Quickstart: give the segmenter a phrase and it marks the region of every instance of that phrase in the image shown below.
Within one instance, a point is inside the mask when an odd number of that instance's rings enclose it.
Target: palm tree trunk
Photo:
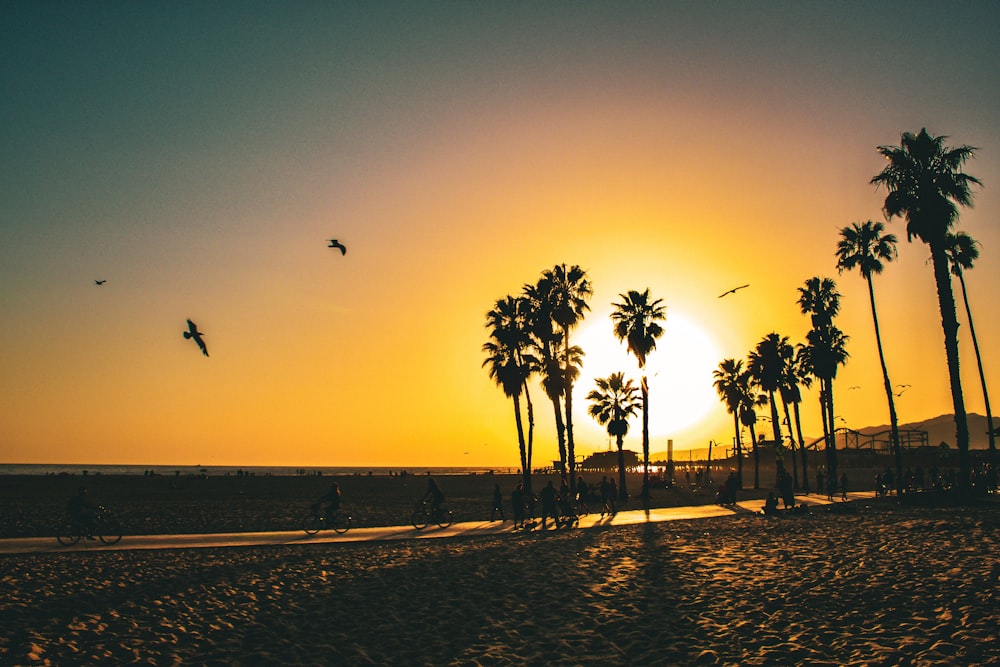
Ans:
[[[967,493],[971,490],[971,463],[969,449],[969,436],[967,419],[961,382],[957,334],[958,326],[954,297],[951,284],[949,262],[942,246],[943,237],[940,242],[930,243],[931,252],[945,341],[945,346],[951,389],[956,427],[956,444],[958,449],[959,467],[959,476],[958,483],[960,492]]]
[[[749,425],[750,434],[752,439],[752,451],[754,459],[754,489],[756,490],[760,489],[759,474],[759,455],[757,441],[754,425],[752,421]]]
[[[531,477],[525,441],[523,425],[520,407],[519,395],[516,395],[512,397],[514,407],[516,426],[517,431],[522,472],[522,476],[525,492],[531,494]]]
[[[871,275],[866,275],[867,279],[876,340],[884,383],[884,387],[888,402],[892,442],[896,472],[895,476],[897,497],[900,495],[903,481],[902,454],[898,425],[898,420],[894,402],[892,387],[887,368],[877,315],[873,285]]]
[[[781,428],[778,414],[777,405],[773,391],[769,391],[768,393],[771,411],[772,435],[774,443],[775,453],[777,454],[779,448],[782,444],[783,439],[781,433]],[[776,458],[776,469],[777,467],[777,456]]]
[[[737,458],[737,488],[742,491],[743,485],[743,464],[742,447],[740,422],[738,417],[738,413],[734,412],[734,417],[735,439],[734,441]]]
[[[563,419],[562,410],[561,399],[557,396],[551,399],[553,405],[554,419],[557,431],[558,450],[561,462],[565,470],[566,461],[565,426]]]
[[[829,470],[836,479],[837,475],[837,467],[836,432],[833,393],[833,380],[831,378],[827,380],[827,389],[826,396],[828,416],[830,428],[830,442],[831,446],[828,451],[829,459]]]
[[[820,388],[819,399],[820,403],[824,438],[824,451],[828,473],[831,469],[831,439],[833,430],[828,418],[826,394],[827,396],[826,380],[821,378],[820,381]]]
[[[783,401],[783,405],[786,423],[788,424],[789,435],[791,443],[791,449],[790,447],[792,464],[793,487],[796,491],[800,488],[798,476],[796,449],[796,444],[792,429],[791,417],[789,412],[788,403]]]
[[[530,393],[528,389],[527,383],[525,381],[524,390],[526,401],[528,420],[528,434],[526,452],[526,460],[529,472],[532,468],[533,450],[533,439],[534,421],[533,404],[530,398]]]
[[[802,489],[805,493],[809,493],[809,480],[807,468],[806,453],[801,425],[799,403],[794,401],[793,406],[794,416],[799,445],[802,475]]]
[[[626,477],[623,444],[623,435],[617,435],[616,439],[618,455],[619,479],[618,491],[620,500],[625,500],[628,496],[626,486]]]
[[[644,503],[648,505],[649,491],[648,487],[649,481],[649,440],[648,417],[648,390],[647,379],[644,374],[641,379],[642,413],[642,434],[643,456],[643,483],[642,494]]]
[[[572,397],[573,383],[569,373],[570,356],[569,343],[569,331],[564,329],[563,333],[564,349],[566,357],[565,381],[566,391],[564,399],[566,407],[567,464],[571,493],[575,495],[576,491],[575,468],[575,446],[573,432],[572,405]]]
[[[963,273],[959,273],[959,277],[971,336],[975,350],[984,399],[987,422],[989,445],[989,462],[991,470],[996,471],[996,439],[986,381],[982,363],[982,358],[975,331]]]

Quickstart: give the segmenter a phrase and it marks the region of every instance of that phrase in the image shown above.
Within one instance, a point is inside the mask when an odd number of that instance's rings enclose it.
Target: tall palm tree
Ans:
[[[759,467],[760,461],[758,446],[758,440],[755,429],[757,421],[756,407],[766,406],[768,402],[767,394],[756,394],[752,377],[748,371],[739,376],[738,381],[741,388],[740,422],[749,429],[752,447],[752,453],[754,461],[754,489],[760,489]]]
[[[802,488],[805,493],[809,493],[809,480],[807,464],[807,454],[802,430],[800,408],[802,397],[800,386],[810,389],[812,382],[812,376],[806,368],[803,352],[803,345],[799,344],[796,348],[795,358],[790,367],[789,394],[793,408],[800,453],[800,462],[802,473]]]
[[[487,314],[487,326],[489,330],[489,339],[482,347],[487,356],[482,365],[488,368],[489,375],[513,402],[523,480],[526,490],[530,492],[531,487],[530,470],[530,451],[525,439],[520,401],[521,394],[527,392],[527,382],[537,361],[529,352],[529,339],[525,325],[525,303],[520,299],[509,296],[497,301],[494,307]],[[529,415],[529,424],[533,420]]]
[[[730,358],[722,361],[717,369],[713,371],[714,380],[713,384],[720,397],[726,405],[728,412],[733,415],[735,436],[734,443],[737,462],[737,487],[742,490],[743,478],[743,462],[740,412],[743,402],[744,386],[742,361]]]
[[[570,332],[583,318],[589,307],[587,300],[593,293],[590,282],[585,271],[576,265],[568,267],[564,263],[542,273],[550,286],[549,301],[553,320],[561,331],[564,350],[563,367],[564,395],[566,424],[567,460],[571,492],[575,493],[575,446],[573,430],[572,399],[573,384],[579,372],[579,366],[574,366],[572,362],[575,356],[570,353]]]
[[[770,403],[773,432],[773,439],[777,449],[783,444],[783,438],[775,393],[779,391],[786,372],[786,368],[793,356],[793,350],[786,337],[773,332],[764,337],[748,355],[748,370],[754,380],[767,395]]]
[[[618,295],[624,300],[620,303],[614,303],[615,309],[611,314],[616,338],[627,342],[628,351],[636,357],[641,375],[642,415],[642,439],[644,468],[643,473],[643,499],[648,502],[649,466],[648,392],[648,383],[645,371],[646,358],[656,348],[656,340],[665,333],[659,323],[666,317],[666,308],[662,303],[662,299],[652,299],[648,288],[641,292],[634,290]]]
[[[804,286],[799,288],[799,304],[801,312],[810,316],[813,328],[807,334],[805,365],[809,373],[819,380],[821,411],[823,420],[828,471],[835,475],[837,466],[834,415],[833,381],[836,377],[838,367],[844,364],[849,356],[846,351],[846,336],[833,325],[833,319],[839,312],[840,296],[833,279],[814,277],[806,280]]]
[[[810,373],[820,381],[820,397],[826,438],[827,469],[836,477],[837,467],[833,382],[836,378],[839,366],[844,365],[849,355],[846,350],[847,337],[836,327],[831,325],[810,330],[806,335],[807,365]]]
[[[881,222],[868,220],[863,223],[855,223],[840,230],[841,237],[837,247],[837,268],[841,274],[846,270],[857,268],[867,282],[875,335],[889,411],[892,445],[894,454],[896,471],[897,493],[901,490],[903,482],[902,453],[892,385],[888,373],[877,314],[872,276],[881,274],[884,262],[892,262],[897,255],[895,234],[883,234],[885,227]]]
[[[958,206],[972,206],[972,185],[982,185],[978,179],[962,171],[963,164],[974,155],[976,148],[966,145],[954,148],[944,146],[945,136],[933,137],[923,128],[917,135],[905,131],[901,136],[900,146],[879,146],[877,150],[887,159],[888,165],[869,182],[877,186],[884,185],[888,192],[882,208],[888,220],[898,215],[907,219],[907,236],[909,241],[916,237],[928,245],[930,250],[942,323],[956,427],[956,441],[959,458],[959,489],[967,494],[971,489],[971,461],[969,451],[969,434],[961,382],[958,342],[958,323],[949,264],[946,253],[946,236],[958,219]]]
[[[629,418],[633,417],[641,404],[641,399],[637,395],[637,390],[631,379],[625,380],[623,372],[612,373],[608,378],[598,378],[594,380],[598,388],[588,393],[587,400],[592,401],[587,412],[602,425],[606,425],[608,434],[616,438],[619,468],[619,496],[623,501],[627,496],[623,440],[629,429]]]
[[[791,449],[793,488],[799,490],[799,484],[796,447],[796,438],[789,406],[800,399],[794,365],[795,361],[794,349],[790,344],[787,348],[785,363],[779,386],[779,392],[785,416],[783,423],[788,427]],[[800,438],[798,445],[800,452],[803,446]],[[801,429],[798,432],[801,437]]]
[[[964,271],[972,268],[979,255],[976,241],[970,236],[962,231],[953,234],[949,233],[946,238],[945,251],[949,260],[952,273],[959,279],[968,321],[970,333],[974,346],[984,399],[988,427],[989,449],[989,460],[991,469],[996,470],[996,437],[982,361],[982,357],[974,327],[964,276]]]
[[[522,291],[524,297],[531,305],[531,316],[528,325],[532,343],[539,359],[542,388],[552,404],[557,435],[558,451],[562,469],[566,470],[567,454],[566,450],[565,425],[562,406],[565,390],[562,337],[562,332],[556,328],[552,315],[549,297],[551,286],[547,278],[543,276],[533,285],[525,284]]]

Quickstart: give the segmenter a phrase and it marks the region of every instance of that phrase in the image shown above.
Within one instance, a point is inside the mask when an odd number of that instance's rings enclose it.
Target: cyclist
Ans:
[[[96,539],[92,536],[94,521],[98,512],[98,506],[90,501],[87,494],[87,488],[81,486],[78,490],[77,494],[68,500],[66,506],[67,515],[74,526],[78,527],[81,531],[86,533],[86,539],[91,540]]]
[[[440,516],[441,505],[445,499],[443,494],[433,479],[429,477],[427,490],[421,499],[421,502],[428,502],[430,511],[432,516],[436,517]]]
[[[314,504],[313,508],[318,508],[322,503],[326,502],[326,516],[331,518],[339,511],[341,503],[341,491],[337,482],[333,482],[326,494],[318,499]]]

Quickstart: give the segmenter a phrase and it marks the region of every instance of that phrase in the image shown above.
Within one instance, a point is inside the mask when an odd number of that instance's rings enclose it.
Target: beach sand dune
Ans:
[[[855,512],[823,512],[774,518],[748,515],[598,529],[490,536],[454,540],[163,551],[135,551],[8,556],[1,559],[0,664],[48,663],[435,665],[809,664],[813,665],[988,664],[1000,661],[1000,647],[996,642],[1000,510],[994,507],[906,509],[864,504]]]

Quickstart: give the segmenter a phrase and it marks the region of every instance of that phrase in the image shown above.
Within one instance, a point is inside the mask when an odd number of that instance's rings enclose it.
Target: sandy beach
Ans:
[[[860,502],[776,517],[748,515],[623,527],[413,542],[10,556],[1,558],[0,661],[4,664],[336,664],[509,665],[752,664],[871,665],[990,664],[1000,660],[996,641],[1000,510],[994,505],[960,508],[900,507],[891,501]]]

